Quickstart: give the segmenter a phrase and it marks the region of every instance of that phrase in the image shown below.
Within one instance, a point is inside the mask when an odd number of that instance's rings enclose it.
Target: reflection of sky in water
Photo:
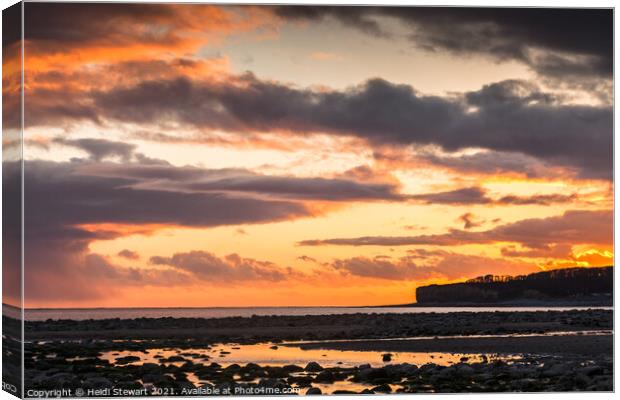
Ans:
[[[517,358],[516,356],[451,353],[441,352],[393,352],[389,362],[383,362],[384,351],[358,351],[346,350],[302,349],[294,345],[314,342],[289,342],[285,345],[276,345],[269,343],[247,345],[229,344],[219,344],[204,348],[177,349],[173,348],[155,348],[143,351],[109,351],[102,354],[101,358],[113,363],[119,358],[129,356],[139,357],[140,361],[131,362],[127,364],[139,365],[145,363],[160,363],[161,358],[168,358],[172,356],[180,356],[195,363],[207,364],[215,362],[225,367],[232,364],[241,364],[254,363],[263,366],[281,366],[293,364],[303,366],[312,361],[318,362],[325,367],[340,367],[345,368],[368,364],[374,367],[378,367],[391,363],[408,363],[420,366],[427,363],[432,363],[446,366],[463,361],[472,362],[481,362],[484,358],[505,360]],[[606,335],[614,333],[608,330],[568,332],[550,332],[543,334],[474,335],[466,337],[473,338],[498,337],[555,336],[588,334],[593,335]],[[375,339],[372,341],[409,340],[430,339],[425,337],[406,338]],[[184,361],[164,362],[165,365],[182,365]],[[451,337],[458,338],[463,336],[442,336],[443,339]],[[327,342],[338,342],[338,340],[331,340]],[[364,342],[369,339],[359,339]],[[348,339],[343,341],[357,341]]]
[[[172,356],[180,356],[195,363],[209,364],[215,362],[225,367],[232,364],[244,365],[248,363],[253,363],[263,366],[281,366],[294,364],[304,367],[308,362],[316,361],[324,367],[339,367],[346,368],[369,364],[374,367],[378,367],[392,363],[408,363],[418,365],[433,363],[440,365],[449,365],[463,361],[474,362],[481,362],[485,356],[478,354],[467,354],[434,352],[430,353],[420,352],[404,352],[392,353],[391,362],[383,362],[383,356],[387,352],[373,351],[326,350],[320,349],[303,350],[297,347],[279,346],[275,350],[272,344],[255,344],[251,345],[215,345],[210,348],[182,349],[151,349],[144,351],[112,351],[103,353],[101,358],[113,363],[119,358],[129,356],[139,357],[140,361],[127,363],[131,365],[139,365],[145,363],[160,363],[160,359],[166,359]],[[184,361],[162,362],[166,365],[182,365]],[[490,356],[489,359],[498,359],[500,356]],[[515,357],[501,357],[502,360]]]
[[[419,366],[428,363],[433,363],[446,366],[464,361],[469,362],[481,362],[485,356],[489,360],[501,359],[505,360],[518,358],[514,356],[506,356],[474,354],[405,352],[391,353],[391,361],[387,362],[382,361],[385,352],[373,351],[326,350],[320,349],[304,350],[298,347],[277,345],[269,343],[262,344],[242,345],[231,344],[217,345],[207,348],[178,349],[170,348],[157,348],[144,351],[110,351],[104,353],[99,357],[113,363],[120,358],[130,356],[136,356],[141,360],[121,365],[139,365],[147,363],[181,366],[185,361],[160,362],[160,360],[175,356],[180,356],[195,363],[208,365],[214,362],[226,367],[232,364],[244,365],[249,363],[253,363],[263,366],[281,366],[294,364],[303,367],[308,363],[314,361],[326,368],[334,367],[349,368],[369,363],[373,367],[379,367],[392,363],[396,364],[405,363],[415,364]],[[312,387],[319,387],[323,393],[331,393],[337,390],[345,390],[357,392],[372,388],[371,384],[351,382],[347,379],[330,383],[312,383]],[[187,374],[187,379],[196,386],[213,383],[199,378],[191,372]],[[316,374],[303,371],[290,374],[294,376],[315,376]],[[259,384],[260,379],[256,379],[245,383]],[[393,391],[397,389],[398,385],[390,385]],[[308,388],[302,388],[300,393],[304,393]]]

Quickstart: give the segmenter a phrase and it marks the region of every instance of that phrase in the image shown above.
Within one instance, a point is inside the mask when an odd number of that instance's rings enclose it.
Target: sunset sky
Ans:
[[[613,265],[612,11],[604,10],[399,8],[25,3],[25,167],[26,307],[57,307],[356,305],[413,303],[417,285],[459,281],[485,274],[515,275],[568,266]],[[4,93],[17,89],[18,59],[5,59]]]

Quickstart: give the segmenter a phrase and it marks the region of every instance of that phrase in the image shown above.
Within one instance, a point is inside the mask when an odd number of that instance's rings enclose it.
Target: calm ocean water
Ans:
[[[27,309],[25,313],[28,320],[67,319],[77,320],[119,318],[123,319],[172,317],[177,318],[204,318],[243,317],[275,315],[329,315],[333,314],[372,313],[427,313],[431,312],[440,313],[456,312],[533,311],[546,311],[553,310],[557,311],[587,309],[614,309],[610,307],[250,307],[248,308],[108,308],[86,309]],[[8,315],[19,315],[19,310],[3,305],[3,314]]]

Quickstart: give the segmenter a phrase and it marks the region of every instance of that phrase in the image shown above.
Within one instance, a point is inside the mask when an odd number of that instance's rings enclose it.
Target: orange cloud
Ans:
[[[569,210],[560,215],[543,218],[530,218],[511,223],[500,225],[488,230],[475,232],[453,229],[446,233],[440,234],[409,236],[365,236],[346,238],[312,239],[299,242],[300,246],[323,246],[327,245],[342,246],[410,246],[421,245],[444,246],[455,246],[473,244],[517,243],[534,250],[545,249],[552,245],[575,244],[594,244],[609,245],[612,239],[613,225],[613,210],[600,210],[596,211],[580,210]]]
[[[74,70],[91,64],[133,61],[154,58],[174,58],[195,52],[199,47],[227,36],[272,25],[274,21],[264,9],[253,7],[225,7],[206,5],[185,5],[153,4],[131,5],[72,4],[68,5],[46,4],[28,4],[25,13],[27,22],[36,27],[27,32],[25,43],[27,58],[26,62],[28,70],[41,71],[61,68]]]
[[[614,257],[613,252],[604,250],[594,249],[590,249],[585,251],[573,253],[565,259],[552,259],[539,264],[544,269],[551,269],[564,268],[573,266],[588,267],[592,267],[609,266],[614,264]]]
[[[161,230],[168,229],[174,229],[180,227],[172,224],[131,224],[109,223],[98,223],[94,224],[81,224],[75,225],[75,227],[84,231],[101,235],[105,234],[106,237],[118,237],[134,235],[149,235]]]
[[[590,266],[602,266],[613,265],[614,259],[614,254],[612,251],[596,249],[590,249],[588,250],[574,253],[573,255],[575,260],[579,262],[586,262]]]

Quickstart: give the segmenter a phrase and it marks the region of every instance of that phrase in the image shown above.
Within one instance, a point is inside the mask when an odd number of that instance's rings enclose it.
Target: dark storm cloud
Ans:
[[[393,25],[384,23],[386,17],[400,22],[406,29],[406,34],[415,46],[431,51],[446,51],[461,55],[486,55],[501,60],[515,60],[526,63],[542,73],[559,75],[563,74],[596,75],[612,77],[613,13],[611,9],[493,8],[413,7],[276,6],[269,8],[278,16],[286,20],[314,21],[330,18],[374,36],[394,37]],[[57,48],[94,41],[116,43],[139,40],[143,43],[174,42],[180,39],[175,32],[186,27],[194,28],[195,22],[188,18],[200,13],[205,6],[198,5],[138,4],[113,4],[30,3],[25,6],[26,39],[40,41]],[[531,48],[545,52],[542,57],[531,53]],[[205,18],[204,27],[208,26],[209,20]],[[159,29],[146,29],[151,26]]]
[[[99,163],[77,166],[74,173],[89,176],[130,179],[134,181],[127,184],[131,189],[172,191],[186,193],[205,194],[252,195],[289,200],[310,201],[348,201],[365,200],[369,201],[388,200],[404,200],[408,198],[398,193],[396,185],[383,183],[364,183],[338,178],[333,179],[309,177],[277,176],[262,175],[246,169],[205,169],[193,167],[178,167],[161,164],[140,164]]]
[[[257,131],[268,132],[278,131],[304,133],[321,132],[357,136],[375,144],[405,145],[409,144],[436,145],[447,151],[476,147],[497,151],[523,153],[550,164],[574,168],[582,177],[604,179],[611,178],[612,152],[612,108],[604,106],[561,105],[532,85],[521,81],[506,81],[484,86],[481,90],[465,93],[460,99],[421,95],[408,85],[398,85],[377,78],[343,91],[317,91],[298,89],[272,82],[261,81],[250,75],[244,75],[237,84],[212,84],[180,78],[175,80],[143,82],[135,86],[94,93],[92,97],[100,116],[135,123],[162,123],[172,120],[201,128],[218,129],[241,132]]]
[[[385,184],[359,183],[342,179],[306,178],[262,176],[243,171],[237,176],[215,180],[211,182],[197,183],[186,185],[188,189],[199,191],[253,192],[293,199],[308,200],[343,201],[366,200],[402,200],[404,197],[396,193],[393,185]]]
[[[100,116],[97,110],[88,99],[84,93],[66,88],[59,90],[40,88],[26,91],[28,102],[24,104],[24,122],[26,128],[38,126],[47,126],[58,127],[74,121],[87,121],[97,125],[101,124]],[[19,113],[21,105],[20,103],[12,104],[10,112]]]
[[[500,204],[511,205],[548,205],[562,203],[568,203],[577,200],[578,196],[575,194],[570,195],[552,194],[547,195],[518,196],[511,195],[501,197],[496,202]]]
[[[474,243],[491,243],[492,241],[482,235],[478,232],[469,232],[454,230],[448,234],[407,236],[370,236],[350,238],[318,239],[301,241],[297,245],[304,246],[341,245],[350,246],[398,246],[421,245],[429,245],[450,246]]]
[[[115,141],[111,141],[103,139],[97,139],[89,138],[75,139],[55,138],[53,142],[60,144],[77,148],[88,153],[93,161],[100,161],[105,158],[113,156],[119,157],[124,161],[129,161],[134,153],[136,146],[131,144]]]
[[[133,186],[137,181],[122,176],[110,177],[87,175],[79,171],[80,163],[61,163],[38,161],[27,161],[25,169],[25,205],[30,211],[26,221],[33,223],[29,227],[33,233],[56,226],[69,226],[81,224],[110,223],[133,224],[167,224],[189,226],[213,226],[265,222],[310,215],[303,205],[291,202],[224,196],[220,193],[189,193],[150,188],[143,191]]]
[[[439,97],[420,96],[408,85],[395,85],[380,79],[371,80],[360,86],[341,92],[335,91],[321,92],[293,88],[279,83],[262,81],[251,75],[245,75],[235,84],[214,84],[191,81],[184,78],[166,81],[148,81],[132,87],[97,93],[92,96],[101,113],[110,118],[141,123],[169,118],[200,127],[250,131],[291,130],[303,132],[310,132],[326,130],[339,133],[355,134],[379,141],[408,142],[413,133],[403,125],[407,123],[414,125],[419,140],[432,141],[433,135],[431,130],[445,130],[447,124],[462,113],[460,105]],[[437,125],[442,120],[447,122]]]
[[[97,40],[113,40],[126,41],[131,37],[130,33],[138,34],[139,30],[132,31],[132,27],[142,26],[146,24],[161,23],[170,18],[174,15],[172,6],[163,4],[157,5],[133,4],[97,3],[89,4],[67,3],[35,3],[26,3],[24,17],[27,28],[25,32],[26,39],[46,42],[64,46],[74,44],[81,44]],[[162,40],[163,36],[144,30],[139,34],[142,40]]]
[[[546,205],[571,202],[578,199],[578,195],[565,195],[557,194],[535,195],[524,196],[508,195],[497,198],[493,198],[488,195],[486,190],[480,187],[469,187],[449,191],[406,196],[409,200],[420,201],[426,204],[472,205]]]
[[[502,155],[508,153],[511,157],[489,166],[499,172],[513,168],[531,175],[540,174],[545,165],[570,167],[583,178],[610,179],[612,160],[612,108],[605,106],[562,105],[530,83],[510,80],[484,86],[481,90],[466,93],[459,97],[423,96],[407,85],[397,85],[377,78],[343,91],[312,91],[260,80],[251,75],[244,75],[229,83],[198,82],[183,78],[142,82],[136,85],[72,96],[70,104],[45,91],[43,101],[34,92],[28,105],[29,114],[37,117],[28,120],[28,125],[51,124],[80,119],[101,123],[101,118],[140,124],[164,124],[174,121],[201,129],[220,129],[235,132],[295,132],[299,134],[318,132],[357,136],[375,144],[406,145],[436,145],[449,152],[472,147],[487,149]],[[494,155],[479,155],[450,158],[427,155],[427,161],[455,167],[460,163],[470,169],[479,167],[478,163]],[[540,164],[534,169],[527,156],[540,160]]]
[[[276,14],[291,20],[316,20],[331,18],[372,35],[391,36],[395,35],[378,17],[391,17],[407,27],[410,40],[416,47],[432,51],[446,51],[461,55],[486,55],[498,60],[515,60],[525,63],[541,74],[556,76],[598,76],[611,79],[613,62],[613,11],[609,9],[493,8],[407,7],[355,7],[283,6],[276,8]],[[543,54],[536,54],[531,50],[538,50]]]
[[[442,204],[461,205],[484,204],[492,203],[492,198],[487,197],[486,191],[478,187],[472,187],[470,188],[466,188],[450,191],[427,194],[415,195],[410,196],[411,199],[421,201],[427,204]]]
[[[613,227],[613,210],[594,211],[572,210],[559,216],[544,218],[532,218],[498,226],[487,231],[473,232],[454,230],[444,234],[392,237],[374,236],[317,240],[305,240],[298,244],[304,246],[338,245],[361,246],[365,245],[386,246],[429,245],[450,246],[472,244],[484,244],[498,242],[514,242],[533,249],[547,248],[550,244],[598,244],[609,245]]]
[[[390,34],[384,31],[378,22],[372,18],[372,15],[381,14],[382,8],[374,7],[369,8],[363,7],[318,6],[274,6],[275,14],[286,19],[295,20],[318,20],[326,18],[335,18],[347,25],[353,26],[367,33],[376,35],[385,36]]]
[[[545,205],[570,202],[577,199],[577,195],[562,195],[558,194],[521,196],[512,195],[495,198],[488,196],[487,191],[480,187],[470,187],[441,192],[409,195],[399,193],[397,185],[389,183],[359,182],[351,179],[262,175],[246,169],[206,169],[194,167],[178,167],[162,162],[141,163],[136,162],[128,163],[99,162],[76,165],[73,174],[105,178],[120,178],[129,180],[126,184],[130,189],[191,193],[225,193],[229,195],[246,195],[250,194],[277,199],[305,201],[405,201],[420,202],[426,204],[464,205]],[[113,148],[119,142],[108,142],[104,140],[95,142],[104,149]],[[137,160],[141,160],[143,156],[138,153]],[[133,156],[129,153],[125,161]]]
[[[448,169],[462,173],[483,174],[497,174],[514,173],[521,174],[529,178],[548,177],[558,177],[558,171],[554,171],[549,165],[538,159],[521,153],[513,152],[487,151],[480,152],[455,156],[447,155],[441,155],[426,151],[421,151],[415,156],[435,166],[444,167]],[[383,154],[378,151],[374,157],[380,159],[387,157]]]
[[[2,10],[2,44],[3,58],[7,59],[6,52],[11,44],[16,43],[21,41],[22,26],[22,3],[20,2]]]

